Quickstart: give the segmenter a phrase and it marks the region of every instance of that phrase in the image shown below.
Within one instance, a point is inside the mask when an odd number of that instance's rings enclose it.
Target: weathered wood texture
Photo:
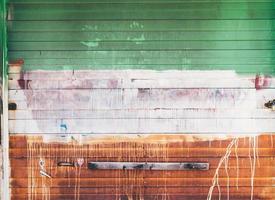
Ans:
[[[212,179],[221,159],[225,153],[228,145],[235,138],[227,135],[227,139],[216,139],[211,135],[138,135],[134,136],[124,135],[98,135],[88,137],[84,140],[72,138],[66,142],[54,139],[50,141],[44,136],[18,136],[11,136],[10,144],[11,168],[11,188],[13,200],[42,199],[48,198],[56,200],[67,199],[101,199],[111,200],[120,199],[169,199],[182,200],[193,199],[205,199],[212,184]],[[250,199],[251,191],[251,181],[253,185],[254,200],[272,200],[275,196],[274,180],[275,172],[274,168],[275,162],[275,148],[273,142],[275,135],[264,134],[256,137],[255,150],[253,144],[253,137],[247,137],[239,138],[237,145],[233,147],[226,163],[222,164],[219,170],[219,181],[222,198],[227,198],[228,192],[230,199],[239,200]],[[134,162],[208,162],[210,169],[205,171],[143,170],[88,170],[88,163],[93,161]],[[41,167],[38,163],[41,159],[45,162],[44,171],[53,178],[46,178],[40,174]],[[59,167],[58,162],[66,162],[79,163],[73,167]],[[218,199],[218,188],[213,191],[213,199]],[[253,162],[255,170],[254,178],[252,181]],[[256,155],[252,154],[256,149]]]

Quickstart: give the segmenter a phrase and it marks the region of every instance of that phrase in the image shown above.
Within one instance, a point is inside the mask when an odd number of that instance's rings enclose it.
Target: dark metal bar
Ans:
[[[57,165],[61,167],[61,166],[64,167],[74,167],[75,165],[75,163],[73,162],[58,162],[58,164]]]
[[[209,170],[209,163],[198,163],[194,162],[174,163],[146,163],[126,162],[89,162],[88,164],[88,168],[93,170],[98,169],[115,169],[134,170],[139,170],[137,169],[144,170]]]

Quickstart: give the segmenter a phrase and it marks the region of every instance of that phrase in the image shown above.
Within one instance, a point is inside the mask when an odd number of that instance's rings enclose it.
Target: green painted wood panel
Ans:
[[[156,31],[158,32],[175,31],[183,32],[194,31],[198,32],[203,31],[235,31],[236,35],[240,31],[270,31],[274,30],[275,26],[275,21],[270,19],[264,20],[229,20],[221,20],[217,19],[213,20],[203,20],[205,19],[197,20],[76,20],[78,21],[67,20],[65,24],[64,21],[43,21],[43,27],[40,21],[35,21],[35,19],[31,21],[15,21],[13,20],[9,21],[9,26],[12,31],[16,31],[26,32],[30,31],[35,32],[41,32],[48,31],[46,32],[57,31],[82,32],[96,32],[100,31],[117,32],[121,31],[128,32],[133,32]]]
[[[144,5],[136,4],[113,4],[73,5],[50,5],[46,4],[42,6],[38,3],[33,5],[15,5],[13,8],[13,19],[16,20],[73,20],[122,20],[120,19],[129,20],[135,20],[139,19],[146,20],[151,19],[155,20],[164,19],[177,19],[181,20],[188,19],[257,19],[268,19],[274,16],[275,12],[274,8],[268,6],[264,9],[258,9],[254,7],[250,8],[238,8],[242,5],[236,4],[234,7],[225,9],[220,13],[220,8],[209,6],[198,5],[194,4],[193,7],[179,4],[158,4],[142,4]],[[247,12],[248,9],[251,12]]]
[[[39,0],[11,0],[9,4],[9,19],[8,23],[9,37],[9,59],[23,58],[25,61],[24,70],[47,69],[51,70],[66,69],[153,69],[157,70],[174,69],[183,69],[205,70],[214,69],[235,70],[241,73],[265,73],[270,74],[275,73],[275,31],[275,1],[266,0],[258,1],[244,0],[240,1],[226,0],[175,0],[171,1],[161,0],[101,0],[49,0],[45,1]]]

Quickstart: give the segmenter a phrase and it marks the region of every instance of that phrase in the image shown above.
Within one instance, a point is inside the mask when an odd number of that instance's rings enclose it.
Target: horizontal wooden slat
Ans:
[[[206,65],[202,64],[196,65],[190,64],[186,64],[185,61],[181,64],[174,65],[158,64],[150,64],[146,65],[132,64],[127,65],[116,63],[109,65],[108,64],[104,65],[91,65],[87,64],[83,65],[38,65],[40,64],[34,65],[25,65],[23,70],[31,70],[35,69],[48,70],[50,69],[62,71],[63,70],[82,70],[86,69],[93,70],[120,70],[129,69],[136,70],[140,69],[151,70],[165,70],[169,69],[174,70],[179,70],[183,71],[188,70],[214,70],[212,69],[229,70],[234,69],[240,74],[257,74],[261,73],[270,74],[274,74],[274,69],[269,65],[261,64],[261,66],[259,69],[259,65],[251,64],[243,64],[245,65],[240,64],[236,65],[237,64],[223,64],[219,65],[208,64]]]
[[[75,89],[102,88],[153,88],[193,88],[237,88],[235,89],[248,88],[255,89],[257,79],[262,89],[263,88],[274,88],[274,77],[267,75],[255,76],[238,76],[234,71],[204,71],[188,70],[184,71],[172,70],[168,70],[160,72],[151,70],[135,70],[131,71],[127,70],[96,70],[98,71],[86,70],[46,71],[34,71],[20,72],[23,70],[21,66],[10,64],[9,71],[10,89],[22,88],[25,89],[70,89],[77,88]],[[222,72],[222,79],[218,79],[215,77],[220,77]],[[259,82],[260,78],[263,82]]]
[[[189,78],[195,77],[202,78],[202,77],[211,79],[217,78],[217,74],[223,73],[223,78],[236,78],[237,74],[232,70],[228,70],[224,71],[220,70],[213,70],[209,71],[205,70],[189,70],[185,71],[171,70],[160,71],[152,70],[95,70],[97,71],[89,70],[60,70],[62,71],[56,70],[46,70],[22,71],[22,74],[20,74],[22,64],[15,66],[11,64],[9,67],[10,72],[9,77],[10,80],[17,80],[21,78],[19,77],[29,80],[65,80],[76,79],[85,80],[94,79],[98,80],[100,76],[104,79],[113,79],[117,78],[132,79],[176,79],[176,80],[180,79],[182,80],[186,78],[191,79]]]
[[[162,9],[157,11],[148,10],[145,12],[132,11],[134,12],[128,11],[124,12],[124,16],[120,11],[122,10],[101,12],[100,11],[88,13],[88,11],[79,13],[73,11],[65,12],[55,11],[48,13],[44,12],[48,9],[42,10],[34,6],[26,11],[17,11],[12,19],[13,20],[32,20],[36,18],[41,21],[48,20],[46,21],[55,20],[63,21],[76,20],[94,20],[92,19],[99,20],[148,20],[171,20],[175,19],[184,20],[200,20],[204,19],[211,20],[218,20],[241,19],[243,20],[248,19],[261,20],[274,19],[269,17],[274,15],[274,9],[249,9],[256,14],[250,16],[244,9],[234,10],[233,9],[224,11],[222,14],[214,9],[206,10],[208,9],[175,10],[168,10],[165,14],[161,13]],[[155,15],[148,15],[149,12],[155,12]],[[26,13],[30,11],[32,13]]]
[[[108,31],[101,31],[99,30],[95,31],[87,29],[79,32],[75,31],[64,31],[56,32],[56,30],[52,31],[48,31],[42,32],[41,30],[37,31],[32,31],[28,30],[25,32],[9,32],[9,41],[14,42],[26,41],[27,42],[51,42],[49,41],[64,42],[72,41],[76,42],[89,41],[93,42],[100,41],[130,41],[137,42],[142,40],[147,41],[186,41],[190,40],[199,41],[215,41],[220,40],[224,41],[241,40],[266,40],[270,41],[275,39],[275,34],[271,31],[266,30],[264,31],[239,31],[216,31],[218,30],[210,31],[199,31],[201,32],[193,31],[181,30],[170,31],[166,30],[162,32],[158,31],[149,31],[143,32],[130,30],[133,32],[124,31],[120,30],[116,32]]]
[[[70,110],[70,109],[77,110],[119,110],[132,109],[136,111],[139,110],[144,110],[146,109],[151,110],[168,109],[166,110],[173,109],[178,109],[182,110],[187,109],[215,109],[224,110],[232,108],[235,110],[243,108],[249,110],[268,109],[263,105],[269,101],[269,99],[273,100],[273,98],[268,98],[267,97],[268,101],[264,101],[258,102],[258,106],[256,108],[256,101],[247,101],[246,105],[244,101],[243,104],[236,104],[232,105],[234,101],[224,104],[221,102],[214,102],[214,98],[213,100],[207,104],[201,105],[203,104],[196,104],[196,102],[189,102],[189,105],[186,101],[182,101],[183,104],[179,105],[179,101],[169,105],[172,102],[167,102],[166,105],[164,103],[159,105],[154,105],[152,102],[151,106],[148,101],[142,104],[142,102],[132,102],[135,103],[129,106],[125,105],[124,109],[122,103],[123,102],[116,102],[106,99],[105,98],[105,102],[101,101],[97,101],[92,104],[81,104],[82,102],[72,101],[67,99],[65,104],[60,104],[62,103],[49,98],[45,105],[41,103],[42,99],[34,101],[29,101],[29,102],[21,100],[11,101],[8,103],[16,104],[16,110],[29,110],[27,111],[36,110],[41,110],[46,111],[53,110],[51,111]],[[147,107],[149,103],[150,107]],[[114,104],[109,103],[113,102]],[[268,112],[269,110],[265,110]]]
[[[110,2],[97,3],[95,4],[92,2],[85,4],[80,4],[74,3],[62,5],[62,3],[56,4],[43,4],[39,6],[38,3],[34,4],[28,4],[24,5],[20,4],[14,4],[15,7],[21,8],[22,12],[26,9],[31,8],[48,9],[52,9],[52,11],[56,11],[64,9],[68,12],[72,12],[78,9],[82,9],[83,12],[90,10],[97,11],[105,12],[109,11],[118,10],[121,8],[127,8],[133,11],[143,11],[142,8],[145,8],[145,11],[158,11],[163,8],[167,8],[166,13],[172,10],[176,11],[181,10],[189,10],[196,9],[200,10],[211,9],[220,9],[221,7],[220,2],[200,1],[181,1],[181,3],[178,1],[172,1],[168,3],[167,2],[159,1],[152,2],[148,1],[146,5],[143,5],[142,1],[140,2],[131,1],[127,1],[127,3],[122,3],[116,2],[113,4]],[[246,10],[248,6],[256,7],[261,10],[264,9],[274,9],[275,7],[274,3],[268,1],[264,1],[260,3],[258,2],[240,2],[235,1],[231,2],[223,2],[222,7],[232,10]],[[200,7],[196,7],[199,3]],[[211,5],[211,8],[208,6]],[[101,9],[102,10],[96,10]]]
[[[220,119],[241,119],[245,118],[256,119],[270,119],[275,118],[275,113],[270,110],[266,109],[218,109],[214,111],[207,109],[170,109],[148,110],[143,109],[135,110],[83,110],[75,109],[73,110],[14,110],[16,111],[10,110],[9,113],[9,119],[14,120],[44,119],[138,119],[150,119],[154,118],[163,119],[200,119],[204,118],[210,119],[214,118],[215,119],[219,118]],[[238,115],[235,114],[238,113]]]
[[[163,178],[143,178],[139,180],[138,178],[128,178],[124,180],[121,178],[121,185],[126,185],[130,183],[128,182],[136,183],[132,185],[138,186],[141,182],[144,187],[151,186],[159,185],[174,186],[188,186],[192,185],[194,187],[207,186],[211,186],[212,182],[212,178],[195,178],[191,179],[187,178],[177,178],[173,179]],[[118,182],[117,180],[109,178],[104,179],[98,178],[100,179],[94,178],[82,178],[79,184],[80,187],[107,187],[116,185]],[[56,178],[51,180],[50,186],[53,187],[60,187],[60,188],[69,186],[73,187],[77,184],[74,182],[69,182],[69,180],[65,178]],[[274,183],[274,178],[254,178],[254,186],[260,186],[265,187],[263,186],[271,187]],[[11,179],[11,187],[25,188],[28,182],[28,179]],[[239,186],[251,186],[251,178],[238,178]],[[219,178],[219,182],[221,186],[227,186],[227,178]],[[234,185],[236,182],[236,178],[229,179],[230,185]],[[37,178],[38,185],[41,185],[42,181],[41,178]]]
[[[212,133],[216,134],[223,133],[244,133],[248,134],[251,133],[264,132],[271,133],[275,131],[275,126],[273,123],[274,119],[148,119],[77,119],[51,120],[9,120],[9,133],[33,134],[40,133],[62,134],[67,133],[78,134],[101,133],[111,133],[115,134],[128,133],[192,133]]]
[[[250,7],[249,11],[253,12],[253,16],[248,13],[247,3],[229,3],[223,5],[224,9],[222,13],[217,9],[222,5],[220,3],[212,3],[210,8],[208,3],[191,3],[193,2],[181,4],[177,3],[160,3],[156,4],[152,3],[144,4],[112,4],[112,7],[108,4],[78,4],[77,6],[72,4],[43,4],[43,7],[39,4],[24,4],[26,5],[16,4],[14,6],[13,20],[30,20],[34,19],[41,20],[68,20],[73,19],[73,20],[96,19],[269,19],[273,13],[274,5],[269,3],[258,4],[257,7]]]
[[[194,71],[195,69],[199,70],[203,65],[208,66],[221,66],[221,69],[223,69],[222,67],[227,65],[229,66],[238,65],[241,69],[246,66],[250,66],[255,69],[256,65],[261,65],[262,68],[269,65],[273,65],[275,62],[275,60],[271,58],[243,58],[235,59],[222,57],[220,58],[194,58],[190,57],[178,59],[172,58],[149,58],[139,57],[129,58],[123,57],[114,59],[112,55],[112,57],[88,59],[66,58],[50,58],[42,59],[44,58],[34,59],[27,59],[25,62],[25,66],[39,66],[43,67],[48,66],[80,66],[95,67],[102,66],[107,69],[111,69],[111,66],[140,66],[141,69],[148,68],[152,65],[161,67],[165,65],[169,66],[170,68],[175,67],[175,69],[180,68],[180,65],[184,69],[188,70],[188,67],[193,67]]]
[[[203,195],[197,195],[186,194],[182,195],[169,195],[169,199],[172,200],[190,200],[191,197],[192,199],[193,200],[199,200],[203,199],[207,197],[207,194]],[[114,195],[80,195],[79,200],[87,200],[87,198],[91,198],[94,200],[115,200],[120,197],[117,196],[119,195],[112,194]],[[63,199],[69,200],[73,200],[75,199],[77,195],[63,195],[57,194],[59,195],[52,195],[51,198],[59,200],[65,200]],[[161,200],[164,198],[168,198],[167,195],[142,195],[142,198],[146,198],[146,200]],[[26,195],[13,195],[11,200],[28,200],[28,196]],[[234,199],[235,200],[243,200],[251,197],[249,195],[241,196],[238,195],[233,197]],[[44,197],[36,197],[37,200],[42,200],[44,199],[46,195],[42,196]],[[272,195],[271,197],[268,197],[264,200],[273,200],[273,199]],[[121,198],[128,198],[128,196],[123,194]],[[134,198],[140,198],[140,196],[138,195],[133,195]],[[213,195],[213,198],[219,198],[219,196],[217,195]],[[226,199],[226,195],[222,195],[225,197]]]
[[[186,171],[188,172],[166,171],[143,171],[139,173],[137,172],[129,171],[129,172],[121,170],[89,170],[85,166],[81,168],[81,174],[78,176],[74,167],[58,167],[53,165],[53,168],[48,167],[46,168],[48,173],[54,178],[68,178],[72,179],[77,177],[80,178],[126,178],[131,176],[131,173],[139,175],[143,177],[150,178],[166,177],[170,179],[177,178],[204,178],[211,177],[214,175],[217,165],[213,166],[211,170],[201,172],[191,171],[193,172]],[[42,176],[39,173],[40,168],[36,167],[28,168],[18,165],[20,163],[12,162],[12,166],[21,166],[14,169],[12,169],[11,174],[12,178],[26,178],[31,177],[38,178]],[[229,177],[237,177],[237,169],[239,169],[239,177],[246,178],[251,178],[251,168],[245,168],[241,165],[244,163],[240,161],[239,166],[232,166],[230,158],[230,165],[228,171]],[[260,166],[257,165],[255,172],[255,177],[274,177],[275,173],[272,166],[267,167],[259,160]],[[219,175],[220,178],[226,178],[227,174],[224,168],[221,168]],[[28,174],[29,171],[33,171],[33,174]],[[248,162],[248,158],[244,161]],[[47,159],[45,162],[47,163]]]
[[[190,78],[186,80],[178,79],[171,80],[167,79],[148,79],[144,80],[140,79],[127,79],[123,77],[119,77],[111,79],[106,78],[102,79],[87,79],[79,80],[81,79],[71,80],[46,80],[41,83],[41,80],[32,80],[25,78],[14,80],[9,80],[9,87],[11,90],[18,89],[46,90],[59,89],[100,89],[123,88],[165,88],[169,89],[178,88],[233,88],[239,89],[246,88],[255,89],[255,84],[252,77],[248,78],[239,79],[235,78],[226,78],[222,80],[205,79],[195,80]],[[265,86],[269,88],[274,88],[275,86],[272,78],[270,78],[270,85]]]
[[[113,50],[163,50],[167,51],[172,50],[182,50],[186,49],[201,50],[222,50],[227,49],[231,50],[238,49],[242,50],[253,49],[275,49],[275,45],[269,41],[179,41],[175,42],[171,41],[156,41],[158,42],[150,41],[146,41],[142,40],[134,41],[117,42],[113,41],[111,42],[103,41],[99,41],[91,42],[83,40],[82,42],[34,42],[9,42],[9,50],[14,51],[46,50],[59,51],[65,50],[69,49],[77,51],[98,50],[104,51]]]
[[[207,194],[209,189],[207,187],[203,187],[195,189],[186,188],[168,187],[159,187],[159,189],[152,187],[150,187],[143,190],[142,190],[145,194],[158,195],[165,194],[165,190],[168,196],[171,195],[183,195],[189,192],[196,192],[196,194],[200,195]],[[116,187],[118,188],[82,188],[80,190],[81,195],[94,194],[112,194],[117,193],[118,190],[120,190],[120,187]],[[239,190],[238,190],[231,186],[230,191],[231,189],[230,194],[233,196],[246,196],[243,194],[249,193],[251,189],[250,187],[239,187]],[[51,188],[51,195],[55,195],[60,193],[65,194],[75,194],[75,191],[70,188]],[[263,191],[268,191],[264,196],[274,196],[274,191],[272,194],[272,188],[266,188],[264,189],[260,187],[255,187],[255,190],[256,194]],[[27,194],[28,190],[24,188],[16,188],[11,190],[15,191],[14,192],[14,194]],[[221,187],[221,191],[224,195],[226,193],[227,189],[226,187]],[[37,194],[42,194],[42,190],[43,189],[40,188],[36,189]],[[215,191],[213,196],[217,195]],[[122,192],[124,188],[121,188]],[[137,190],[139,189],[135,189],[133,190]]]
[[[171,108],[251,108],[256,108],[257,102],[262,109],[267,101],[262,98],[274,95],[274,91],[263,91],[256,96],[255,90],[241,89],[237,90],[231,89],[161,89],[140,88],[142,89],[117,89],[91,90],[87,89],[75,90],[26,90],[9,90],[9,101],[17,104],[19,110],[24,109],[44,109],[60,110],[76,108],[79,109],[146,109]]]
[[[177,70],[212,70],[218,68],[221,70],[236,69],[237,72],[242,73],[249,72],[246,67],[250,67],[251,73],[255,74],[260,73],[271,74],[275,71],[269,66],[273,64],[273,61],[259,62],[254,62],[253,64],[249,64],[249,62],[243,61],[246,64],[230,62],[225,62],[221,64],[217,63],[220,61],[215,61],[211,63],[207,62],[207,60],[205,64],[201,63],[196,64],[196,62],[201,62],[194,59],[184,59],[174,62],[178,62],[175,64],[171,64],[164,62],[160,64],[161,60],[143,60],[139,62],[134,59],[128,60],[123,58],[120,62],[119,59],[115,63],[111,61],[106,61],[110,58],[107,58],[104,62],[109,62],[101,64],[102,60],[94,60],[90,63],[89,60],[68,60],[62,63],[58,63],[56,59],[53,64],[49,58],[48,62],[46,61],[36,61],[32,63],[26,63],[23,69],[30,69],[34,67],[39,67],[39,69],[44,70],[52,69],[61,70],[71,69],[76,70],[90,69],[91,70],[101,70],[99,69],[108,70],[117,70],[130,69],[135,70],[139,69],[152,70],[164,70],[168,69]],[[236,62],[242,62],[241,60]],[[261,68],[258,67],[261,65]]]
[[[171,195],[179,195],[179,194],[183,195],[192,191],[199,195],[203,195],[207,194],[209,189],[208,187],[204,187],[194,188],[193,189],[184,187],[180,188],[181,187],[162,187],[160,185],[158,190],[156,187],[148,187],[141,191],[145,194],[158,195],[164,194]],[[116,194],[119,190],[123,191],[127,189],[122,187],[116,186],[118,187],[104,188],[80,188],[80,195],[95,194]],[[230,194],[233,195],[244,196],[244,194],[249,193],[251,189],[250,187],[239,187],[239,189],[231,185],[230,190]],[[70,188],[51,188],[51,195],[60,194],[58,193],[67,194],[75,194],[75,191]],[[256,194],[261,192],[266,191],[266,196],[268,197],[269,195],[273,196],[274,192],[271,187],[267,188],[259,187],[255,187],[255,190],[254,190]],[[16,194],[28,194],[28,189],[26,188],[13,188],[12,191]],[[224,194],[228,193],[227,192],[227,188],[222,186],[220,191]],[[42,194],[43,192],[42,188],[37,188],[36,190],[37,194]],[[134,188],[133,191],[138,191],[138,188]],[[214,196],[217,194],[215,190],[214,195]],[[122,191],[121,194],[123,195]]]
[[[116,195],[83,195],[78,199],[82,200],[86,200],[88,197],[92,197],[93,200],[114,200],[118,198]],[[191,195],[169,195],[169,199],[174,200],[189,200],[191,197]],[[148,200],[161,200],[166,197],[168,196],[164,195],[158,195],[160,196],[152,195],[144,195],[143,198],[145,198]],[[71,200],[75,199],[75,195],[53,195],[52,198],[60,200],[65,198],[67,200]],[[21,200],[27,200],[27,195],[21,196],[16,195],[12,197],[12,199]],[[206,195],[198,195],[194,196],[193,194],[192,199],[195,200],[200,200],[206,197]],[[234,196],[234,200],[243,200],[248,198],[247,196],[245,197]],[[42,199],[46,197],[37,197],[38,200],[44,200]],[[139,198],[139,195],[133,195],[134,198]],[[220,198],[216,195],[213,195],[213,198]],[[269,198],[265,199],[267,200],[272,200],[273,197]],[[127,198],[127,195],[122,195],[123,197]]]
[[[168,158],[164,159],[156,158],[130,158],[124,160],[143,161],[158,162],[164,160],[167,162],[174,162],[185,161],[208,162],[210,165],[210,170],[199,172],[192,172],[160,171],[150,172],[152,171],[146,171],[140,172],[144,177],[153,178],[157,178],[161,176],[171,178],[202,178],[213,177],[217,167],[220,161],[220,158]],[[27,161],[27,158],[11,158],[11,166],[18,166],[11,169],[11,177],[14,178],[41,177],[40,172],[40,166],[38,166],[39,162],[39,158],[36,157]],[[69,160],[72,162],[77,162],[72,158],[58,158],[54,159],[50,158],[45,158],[44,160],[46,164],[46,170],[52,177],[63,178],[73,178],[77,176],[76,172],[76,168],[72,167],[58,167],[57,165],[59,161]],[[247,178],[251,177],[251,167],[250,158],[245,158],[239,157],[238,158],[234,157],[230,157],[227,170],[230,177],[240,177]],[[134,171],[112,170],[98,170],[94,171],[87,169],[86,162],[81,169],[81,175],[78,177],[85,178],[93,177],[96,178],[117,178],[122,177],[126,178],[130,176],[134,173]],[[258,157],[256,161],[255,172],[255,177],[274,177],[274,157]],[[224,165],[222,165],[219,172],[219,177],[228,177]],[[102,160],[109,161],[119,161],[124,159],[114,158],[97,158],[98,161]],[[93,159],[88,158],[84,158],[85,161],[92,161]],[[30,165],[29,168],[25,166]]]
[[[190,157],[195,158],[209,158],[207,157],[215,158],[220,157],[224,155],[226,150],[223,148],[199,148],[201,149],[189,148],[156,148],[155,149],[151,148],[143,151],[137,152],[137,149],[131,148],[124,148],[111,150],[109,149],[100,148],[100,149],[84,147],[83,149],[79,148],[78,149],[72,148],[56,148],[51,151],[50,148],[39,148],[37,154],[33,154],[32,157],[40,157],[39,152],[45,157],[53,158],[58,157],[63,157],[66,155],[72,157],[79,157],[78,153],[82,152],[84,157],[89,157],[92,159],[107,157],[120,157],[123,155],[128,158],[137,157],[147,158],[150,157],[156,157],[161,158],[165,160],[166,157],[182,158],[186,158]],[[11,149],[10,152],[10,157],[18,158],[23,157],[27,157],[28,153],[26,149]],[[258,148],[257,150],[258,154],[262,157],[271,157],[275,154],[275,149],[269,148]],[[247,148],[238,148],[238,157],[248,157],[251,149]],[[95,151],[91,152],[88,150],[92,149]]]
[[[57,0],[59,1],[53,0],[46,0],[48,1],[44,3],[48,3],[55,4],[55,3],[60,4],[60,3],[64,4],[68,3],[69,4],[75,3],[73,4],[92,3],[135,3],[135,4],[139,2],[140,3],[167,3],[167,1],[165,0],[141,0],[137,2],[138,1],[130,0],[115,0],[117,1],[111,0],[100,0],[102,1],[96,0],[79,0],[76,2],[73,0]],[[263,1],[261,0],[238,0],[240,1],[232,0],[172,0],[168,2],[171,3],[192,3],[190,2],[197,3],[208,3],[217,2],[228,3],[233,2],[244,3],[244,2],[248,3],[249,2],[259,4],[265,4],[272,3],[272,1],[268,0]],[[11,0],[10,3],[22,4],[37,3],[43,3],[39,0]]]
[[[40,145],[42,147],[47,147],[49,144],[51,148],[55,148],[62,147],[67,148],[66,144],[70,145],[77,141],[79,144],[83,144],[95,146],[99,143],[101,148],[111,148],[109,149],[125,147],[129,148],[132,143],[136,148],[140,148],[140,150],[149,145],[156,148],[160,145],[164,145],[169,144],[169,148],[183,148],[181,147],[190,148],[225,148],[232,140],[234,138],[238,137],[238,147],[243,148],[248,148],[251,140],[255,137],[257,141],[257,147],[262,148],[271,147],[269,148],[274,148],[275,134],[271,133],[272,134],[256,134],[240,135],[236,136],[235,134],[228,135],[220,134],[213,135],[213,134],[144,134],[115,134],[117,135],[107,134],[73,135],[73,136],[68,134],[67,136],[61,135],[44,135],[38,134],[30,136],[24,135],[10,135],[10,143],[9,145],[11,149],[16,148],[23,148],[23,149],[28,147],[28,143]]]
[[[108,59],[112,58],[115,59],[113,63],[114,65],[116,60],[116,59],[123,58],[131,58],[135,59],[139,58],[150,59],[155,58],[156,60],[160,58],[173,58],[176,60],[182,60],[182,58],[191,59],[195,60],[196,58],[201,59],[216,59],[220,58],[229,59],[238,59],[247,59],[247,60],[259,58],[265,59],[269,59],[273,60],[273,56],[275,52],[275,50],[237,50],[200,50],[202,51],[186,49],[185,50],[165,51],[139,51],[135,50],[129,51],[71,51],[67,50],[61,51],[43,51],[39,50],[35,51],[9,51],[9,59],[13,59],[24,58],[25,60],[32,59],[45,59],[49,58],[54,59],[88,59],[92,58],[99,59]],[[237,68],[227,69],[228,70],[237,70]],[[47,70],[58,70],[53,68]]]

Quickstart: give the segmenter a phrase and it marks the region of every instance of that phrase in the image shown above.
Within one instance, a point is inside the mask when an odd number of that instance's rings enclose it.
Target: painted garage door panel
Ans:
[[[183,200],[222,199],[243,200],[247,199],[264,200],[275,200],[274,179],[274,131],[274,112],[264,104],[275,98],[275,80],[272,76],[275,72],[275,33],[275,5],[273,1],[227,0],[216,1],[158,0],[77,0],[10,0],[8,20],[9,74],[9,89],[10,159],[11,171],[10,186],[13,200],[44,200],[49,199],[64,200]],[[88,170],[88,162],[209,162],[209,170],[202,171],[144,170]],[[73,163],[73,167],[58,167],[59,162]]]

